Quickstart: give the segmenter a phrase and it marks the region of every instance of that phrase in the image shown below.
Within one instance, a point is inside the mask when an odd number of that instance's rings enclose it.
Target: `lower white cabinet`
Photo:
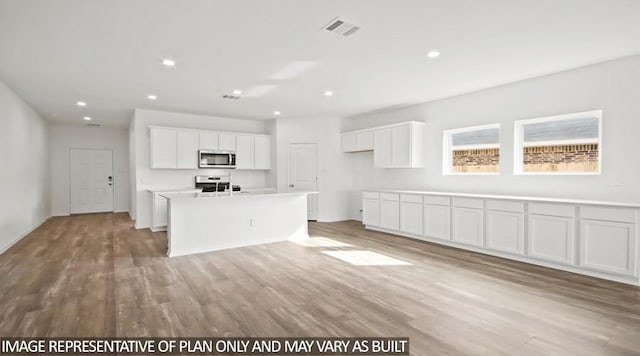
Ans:
[[[401,195],[400,210],[400,231],[406,233],[417,235],[422,235],[423,216],[422,207],[422,196],[418,195],[406,195]]]
[[[363,224],[369,226],[378,227],[380,224],[379,214],[380,210],[379,193],[371,193],[363,192]]]
[[[157,230],[166,228],[167,224],[167,203],[168,203],[166,198],[162,197],[158,194],[153,194],[154,197],[153,202],[152,223],[151,230]]]
[[[477,246],[482,246],[483,244],[484,217],[481,200],[473,199],[453,199],[452,206],[452,240],[461,243]]]
[[[635,225],[630,223],[593,220],[585,220],[580,221],[580,265],[587,268],[603,272],[634,276],[636,269],[636,263],[635,258],[636,244]]]
[[[574,264],[575,219],[572,217],[530,214],[528,220],[528,255],[539,259],[566,264]]]
[[[390,194],[382,193],[380,199],[380,227],[385,229],[392,230],[399,230],[399,217],[400,213],[399,198],[398,194]]]
[[[493,250],[521,255],[524,253],[525,220],[524,211],[524,203],[494,200],[487,200],[486,225],[486,247]]]

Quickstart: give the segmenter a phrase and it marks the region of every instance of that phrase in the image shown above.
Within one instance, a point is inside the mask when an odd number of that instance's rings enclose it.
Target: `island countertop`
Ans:
[[[169,200],[184,199],[199,199],[222,198],[241,198],[245,197],[268,196],[284,196],[306,194],[304,195],[313,194],[319,194],[315,191],[305,192],[288,192],[266,191],[242,191],[238,192],[234,192],[231,194],[228,192],[221,192],[217,193],[215,192],[205,193],[201,192],[191,193],[162,193],[159,195]]]

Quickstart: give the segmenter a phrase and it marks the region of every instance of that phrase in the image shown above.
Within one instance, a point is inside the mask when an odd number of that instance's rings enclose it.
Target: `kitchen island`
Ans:
[[[172,257],[238,247],[292,240],[308,239],[307,218],[307,196],[310,192],[293,192],[281,193],[260,193],[206,194],[200,193],[184,194],[169,194],[163,195],[168,201],[168,222],[167,226],[168,256]]]

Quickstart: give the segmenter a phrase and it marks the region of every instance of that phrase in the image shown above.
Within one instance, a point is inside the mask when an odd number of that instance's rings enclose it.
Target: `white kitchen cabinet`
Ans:
[[[470,199],[454,198],[452,202],[452,240],[461,243],[477,246],[483,246],[483,223],[484,217],[482,205],[482,200],[476,199]]]
[[[357,134],[355,133],[348,133],[346,134],[342,134],[341,139],[341,143],[342,151],[345,152],[357,152]]]
[[[236,135],[234,134],[219,133],[218,138],[218,150],[225,151],[236,151]]]
[[[400,213],[399,198],[399,194],[389,193],[380,193],[380,227],[390,230],[399,230],[399,217]]]
[[[157,231],[166,229],[168,219],[167,214],[167,206],[168,202],[166,198],[162,197],[158,194],[154,194],[153,204],[152,221],[152,225],[151,227],[152,231]]]
[[[392,166],[392,128],[384,128],[382,129],[376,129],[374,132],[374,166],[381,168],[387,168]]]
[[[494,201],[487,201],[486,224],[486,247],[493,250],[511,253],[521,255],[524,253],[524,237],[525,233],[524,220],[524,203],[520,202]]]
[[[530,214],[528,218],[528,256],[565,264],[574,264],[574,259],[575,222],[574,217],[554,216]]]
[[[255,141],[253,135],[236,135],[236,169],[254,169],[255,161]]]
[[[380,213],[380,208],[379,193],[369,192],[363,192],[362,207],[363,205],[363,225],[377,227],[380,225],[380,221],[379,217]]]
[[[177,161],[176,166],[180,169],[197,169],[198,167],[199,132],[194,130],[177,130]]]
[[[411,167],[412,152],[411,147],[412,143],[411,134],[412,129],[411,125],[403,125],[403,126],[392,127],[392,165],[395,167]]]
[[[400,201],[401,199],[400,208],[400,231],[406,233],[417,235],[422,235],[423,212],[422,207],[422,195],[405,194],[401,194]]]
[[[218,140],[218,133],[213,131],[199,131],[199,149],[206,150],[219,150],[218,145],[219,147]]]
[[[583,267],[602,272],[633,276],[636,275],[636,250],[637,246],[636,235],[636,222],[635,211],[628,209],[600,208],[582,207],[581,212],[580,230],[579,239],[580,251],[579,264]]]
[[[159,169],[166,168],[166,169],[177,168],[177,130],[172,128],[158,128],[152,127],[150,130],[150,167]]]
[[[370,151],[374,149],[374,132],[371,130],[361,132],[356,133],[356,151]]]
[[[451,210],[449,197],[431,196],[425,196],[423,208],[424,215],[423,224],[424,226],[423,233],[425,237],[441,239],[446,240],[450,240],[450,231],[451,223],[450,214]]]
[[[265,170],[271,169],[271,136],[265,135],[255,135],[255,154],[254,169]]]

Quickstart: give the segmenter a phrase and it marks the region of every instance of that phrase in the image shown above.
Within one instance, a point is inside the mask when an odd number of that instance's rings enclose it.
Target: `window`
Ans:
[[[487,125],[450,130],[445,131],[443,141],[444,141],[443,174],[498,174],[499,170],[500,142],[500,124]]]
[[[593,111],[570,114],[536,119],[515,121],[515,155],[514,174],[599,174],[601,165],[601,126],[602,110]]]

